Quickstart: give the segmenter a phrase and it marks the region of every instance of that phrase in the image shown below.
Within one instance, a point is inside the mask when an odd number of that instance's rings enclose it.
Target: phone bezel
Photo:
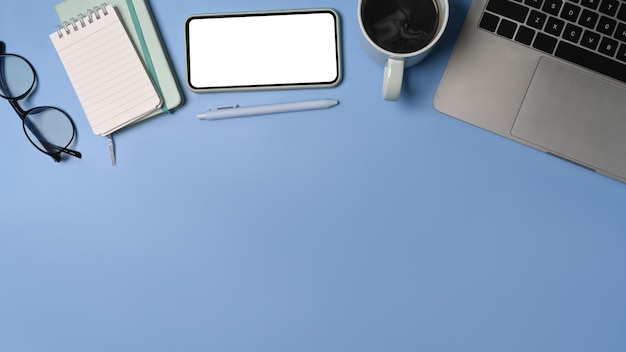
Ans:
[[[222,13],[212,14],[199,14],[190,16],[185,23],[186,82],[189,89],[195,92],[214,92],[240,90],[257,90],[280,89],[313,88],[333,87],[338,85],[342,80],[341,49],[340,22],[338,13],[332,9],[326,8],[322,9],[312,9],[292,10],[249,12]],[[249,84],[235,85],[204,85],[202,86],[194,85],[192,77],[195,73],[191,64],[190,51],[192,50],[191,45],[197,45],[190,42],[190,26],[193,21],[209,21],[217,18],[221,19],[226,18],[250,18],[262,16],[283,16],[309,14],[321,14],[331,14],[333,18],[335,51],[334,55],[335,67],[335,74],[333,78],[321,81],[300,82],[296,81],[279,83]],[[252,56],[249,60],[255,60]]]

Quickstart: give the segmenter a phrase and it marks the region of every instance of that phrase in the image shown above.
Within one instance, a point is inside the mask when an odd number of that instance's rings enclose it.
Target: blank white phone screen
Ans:
[[[188,83],[192,89],[265,88],[280,86],[317,85],[335,85],[340,78],[339,61],[338,29],[336,15],[333,11],[308,12],[249,14],[197,17],[190,18],[186,24],[187,37]]]

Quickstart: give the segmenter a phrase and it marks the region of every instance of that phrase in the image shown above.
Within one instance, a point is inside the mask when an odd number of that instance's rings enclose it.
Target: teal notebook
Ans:
[[[148,6],[145,0],[109,0],[107,3],[115,6],[121,19],[153,82],[163,101],[162,109],[145,116],[142,120],[174,109],[182,104],[183,100],[181,92],[173,72]],[[54,6],[59,21],[66,21],[80,13],[84,13],[87,9],[102,5],[102,0],[66,0]]]

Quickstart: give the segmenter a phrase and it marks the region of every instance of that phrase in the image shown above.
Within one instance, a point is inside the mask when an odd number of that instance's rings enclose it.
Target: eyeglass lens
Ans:
[[[11,99],[24,97],[33,87],[35,83],[35,72],[29,63],[21,57],[10,54],[2,54],[0,57],[0,73],[1,75],[0,94],[5,98]]]
[[[57,146],[66,149],[74,138],[74,127],[71,121],[64,112],[53,107],[39,107],[30,110],[24,120],[24,130],[29,140],[39,149],[44,152],[50,152],[51,146]],[[60,151],[52,149],[56,152]]]

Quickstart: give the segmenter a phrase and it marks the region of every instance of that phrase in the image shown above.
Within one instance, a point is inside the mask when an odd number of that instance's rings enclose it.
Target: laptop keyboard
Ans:
[[[626,83],[626,0],[489,0],[480,22],[479,27],[498,35],[557,57]]]

